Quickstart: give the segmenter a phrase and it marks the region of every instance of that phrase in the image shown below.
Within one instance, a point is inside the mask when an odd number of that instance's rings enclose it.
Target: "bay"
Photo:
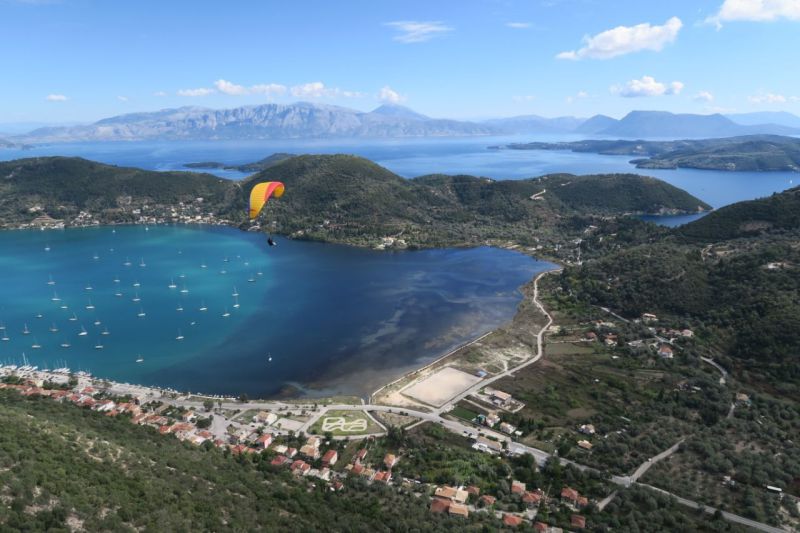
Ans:
[[[343,246],[283,240],[274,249],[266,246],[263,235],[222,227],[178,226],[120,226],[46,231],[0,231],[0,319],[10,340],[0,342],[0,362],[22,364],[23,358],[38,367],[84,369],[102,378],[216,394],[248,394],[252,396],[354,394],[365,395],[387,381],[511,319],[521,298],[520,286],[551,265],[512,251],[490,248],[433,250],[388,253]]]

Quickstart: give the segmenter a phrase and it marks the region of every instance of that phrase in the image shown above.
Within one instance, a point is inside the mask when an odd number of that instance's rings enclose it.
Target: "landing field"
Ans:
[[[445,367],[427,378],[402,391],[403,395],[438,408],[460,393],[479,382],[481,378],[451,367]]]

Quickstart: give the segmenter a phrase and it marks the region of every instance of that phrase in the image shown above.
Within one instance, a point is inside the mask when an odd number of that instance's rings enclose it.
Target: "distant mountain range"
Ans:
[[[656,111],[634,111],[619,120],[604,115],[582,118],[568,116],[552,118],[530,115],[473,122],[431,118],[403,106],[386,104],[368,112],[337,106],[301,102],[293,104],[268,104],[220,110],[192,107],[119,115],[84,125],[38,128],[26,134],[8,138],[6,144],[94,141],[151,140],[214,140],[332,138],[386,138],[468,136],[510,134],[573,134],[630,138],[697,138],[761,134],[800,135],[800,117],[787,113],[754,113],[725,116],[721,115],[674,114]]]

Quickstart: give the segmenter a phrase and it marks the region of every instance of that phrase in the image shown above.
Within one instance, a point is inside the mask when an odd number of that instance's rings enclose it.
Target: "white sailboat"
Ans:
[[[102,343],[98,340],[94,347],[96,349],[103,349],[104,347]]]
[[[44,249],[47,252],[49,252],[51,249],[49,244],[47,244]]]
[[[4,323],[0,321],[0,331],[5,331],[6,329],[6,327]]]
[[[200,266],[201,269],[203,269],[207,268],[207,266],[204,261],[203,262]]]
[[[51,285],[55,285],[55,281],[53,279],[51,274],[47,283],[47,284],[53,286]]]
[[[105,336],[110,335],[110,333],[107,327],[105,327],[105,329],[100,333]]]
[[[10,339],[7,334],[4,331],[2,339],[0,339],[0,340],[5,341],[10,341]]]
[[[140,260],[140,262],[139,266],[142,267],[146,267],[146,265],[142,257]]]
[[[63,304],[59,307],[62,309],[68,309],[68,306],[65,304]]]
[[[234,285],[232,296],[234,297],[238,297],[239,295],[237,288]]]
[[[127,256],[126,259],[123,265],[127,267],[132,265],[130,264],[132,264],[129,258]]]
[[[236,296],[234,297],[235,303],[234,301],[233,307],[238,309],[240,306],[238,299],[238,296]]]
[[[183,333],[182,335],[180,328],[178,331],[178,335],[176,336],[176,340],[180,341],[184,340],[184,338]]]
[[[230,312],[226,309],[228,308],[226,307],[223,314],[222,313],[222,317],[226,318],[230,316]]]
[[[52,298],[51,297],[51,301],[56,302],[62,301],[61,300],[58,296],[56,292],[54,292],[54,294]]]
[[[177,286],[174,281],[174,278],[171,278],[171,281],[169,285],[168,286],[169,289],[176,289],[177,287]]]
[[[81,325],[81,331],[77,334],[80,336],[87,336],[88,334],[88,333],[84,327],[85,326]]]
[[[199,311],[204,312],[208,310],[208,309],[205,304],[204,301],[201,301],[201,306],[199,309]]]
[[[41,346],[38,342],[34,336],[34,340],[32,345],[32,349],[40,349],[41,347]]]
[[[138,292],[136,292],[134,297],[132,299],[133,302],[139,302],[141,300],[138,294]]]
[[[86,305],[86,309],[89,310],[94,310],[95,308],[95,307],[91,301],[91,299],[89,299],[89,303]]]
[[[227,270],[223,269],[221,271],[220,269],[220,274],[227,274]]]
[[[24,324],[23,334],[26,335],[30,334],[30,330],[28,328],[27,323]]]
[[[227,263],[229,262],[229,258],[226,256],[223,260],[223,262]]]
[[[114,293],[115,297],[122,297],[123,295],[123,293],[119,291],[118,291]]]
[[[86,291],[90,291],[93,290],[93,286],[92,288],[91,284],[87,284],[85,288]]]
[[[187,294],[189,291],[185,284],[184,284],[181,290],[180,289],[180,293]]]
[[[133,284],[132,286],[135,287],[140,287],[140,281],[139,283],[137,279]]]
[[[69,342],[65,341],[60,344],[60,346],[63,348],[68,348],[72,345]]]
[[[140,355],[138,355],[136,361],[134,362],[139,363],[140,363],[144,362],[144,358]]]
[[[183,306],[180,304],[179,304],[176,309],[176,311],[181,312],[184,310]]]
[[[93,256],[93,260],[97,261],[98,260],[100,259],[98,254],[95,252]]]
[[[137,317],[142,318],[146,316],[146,314],[143,310],[143,308],[140,308],[140,312],[137,315]]]
[[[272,362],[272,360],[271,353],[268,353],[268,362]]]
[[[68,319],[71,321],[77,321],[78,319],[78,318],[74,312],[73,315]]]
[[[54,333],[59,331],[55,323],[52,323],[51,328],[50,326],[49,331]]]
[[[94,325],[97,326],[101,325],[101,321],[98,319],[94,321]]]
[[[113,280],[114,283],[120,283],[120,281],[119,277],[115,277]]]

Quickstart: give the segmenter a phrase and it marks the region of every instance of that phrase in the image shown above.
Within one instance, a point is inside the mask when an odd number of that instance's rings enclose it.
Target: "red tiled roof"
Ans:
[[[540,502],[541,497],[538,493],[527,491],[522,495],[522,502],[529,504],[535,504]]]
[[[466,490],[470,495],[474,495],[476,496],[480,495],[480,488],[476,486],[472,485],[467,487]]]
[[[271,464],[271,465],[275,466],[279,466],[284,464],[288,459],[284,455],[279,455],[272,459]]]
[[[571,515],[571,526],[575,528],[586,528],[586,520],[584,516],[576,514]]]
[[[442,513],[446,512],[449,508],[451,502],[448,500],[440,498],[432,498],[430,506],[430,512],[437,513]]]
[[[542,532],[546,532],[549,527],[546,523],[540,522],[536,522],[533,527],[535,531]]]
[[[523,520],[521,517],[515,515],[509,514],[505,514],[503,518],[503,522],[505,526],[512,527],[516,527],[522,524]]]
[[[493,505],[496,501],[496,497],[486,494],[482,496],[481,495],[481,499],[485,504],[485,505],[489,506]]]
[[[564,487],[561,492],[561,499],[568,499],[574,502],[578,500],[580,494],[576,490],[569,487]]]

